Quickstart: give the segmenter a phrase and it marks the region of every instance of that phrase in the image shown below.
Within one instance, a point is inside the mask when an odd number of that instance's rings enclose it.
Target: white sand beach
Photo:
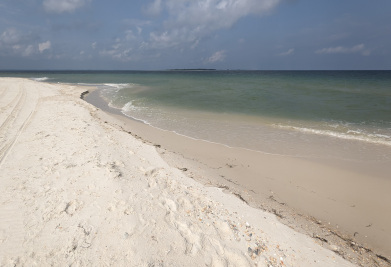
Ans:
[[[278,221],[275,215],[249,206],[237,197],[217,187],[208,187],[187,176],[185,171],[172,167],[159,154],[156,147],[113,126],[102,118],[107,117],[102,111],[80,99],[80,94],[87,89],[68,85],[43,83],[20,78],[0,78],[0,266],[355,266],[333,251],[322,246],[321,240],[299,233]]]

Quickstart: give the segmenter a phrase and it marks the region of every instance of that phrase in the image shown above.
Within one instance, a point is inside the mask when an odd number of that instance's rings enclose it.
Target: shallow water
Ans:
[[[124,115],[141,120],[156,127],[172,131],[195,138],[269,153],[293,155],[304,157],[339,158],[351,160],[369,160],[378,161],[391,159],[391,71],[158,71],[152,72],[134,71],[112,72],[46,72],[1,73],[2,76],[21,76],[35,79],[39,81],[83,84],[98,86],[102,97],[107,100],[110,106],[121,110]]]

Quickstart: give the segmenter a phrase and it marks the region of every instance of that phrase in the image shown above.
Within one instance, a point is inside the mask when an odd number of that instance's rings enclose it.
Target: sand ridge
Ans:
[[[86,266],[298,266],[353,266],[333,252],[322,247],[312,238],[298,233],[278,221],[274,215],[250,207],[235,196],[225,194],[221,188],[206,187],[187,177],[185,172],[169,166],[161,157],[154,147],[95,118],[99,110],[78,98],[85,89],[67,85],[56,85],[15,78],[1,78],[0,83],[1,133],[0,146],[0,265],[5,266],[59,265]]]

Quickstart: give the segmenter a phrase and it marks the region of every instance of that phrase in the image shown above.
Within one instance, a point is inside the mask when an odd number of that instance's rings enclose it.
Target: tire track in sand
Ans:
[[[15,179],[20,178],[10,173],[5,173],[2,167],[7,157],[22,133],[29,124],[36,111],[40,97],[39,92],[33,86],[18,84],[17,87],[19,91],[9,104],[5,98],[0,99],[5,104],[3,114],[9,114],[1,124],[0,129],[0,203],[0,263],[1,267],[5,263],[12,265],[18,263],[18,256],[22,251],[26,233],[26,228],[24,222],[25,205],[18,195],[23,195],[23,184],[19,181],[15,183]],[[1,253],[1,251],[9,251],[8,257]]]
[[[26,99],[26,88],[20,88],[21,94],[19,94],[15,99],[18,97],[17,103],[14,107],[11,112],[3,123],[0,127],[0,136],[5,132],[1,141],[0,146],[0,167],[8,154],[20,135],[21,134],[35,112],[39,101],[35,99],[35,105],[29,110],[25,113],[28,113],[27,117],[23,121],[23,116],[21,116],[21,112],[30,108],[25,105]],[[12,129],[15,124],[16,132],[15,129],[7,131],[8,129]],[[16,124],[19,124],[19,121],[21,121],[20,127],[17,127]]]
[[[14,100],[17,98],[18,98],[17,103],[13,108],[9,114],[0,127],[0,134],[4,132],[9,128],[8,126],[15,120],[22,109],[22,106],[25,102],[26,93],[25,90],[19,90],[22,92],[16,96]],[[9,106],[8,104],[8,109],[11,105],[12,107],[12,101]]]
[[[1,93],[0,94],[0,99],[4,96],[7,91],[7,89],[3,89]]]
[[[12,105],[14,105],[18,98],[19,100],[22,94],[22,90],[19,89],[18,94],[16,94],[16,96],[7,104],[0,108],[0,112],[2,112],[2,114],[5,110],[9,109]],[[0,96],[0,101],[3,97],[4,96]],[[7,91],[5,88],[4,91]]]

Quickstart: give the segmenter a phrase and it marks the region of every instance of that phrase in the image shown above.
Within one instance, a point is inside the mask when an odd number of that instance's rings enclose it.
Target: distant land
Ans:
[[[218,69],[210,69],[199,68],[195,69],[168,69],[171,71],[215,71]]]

